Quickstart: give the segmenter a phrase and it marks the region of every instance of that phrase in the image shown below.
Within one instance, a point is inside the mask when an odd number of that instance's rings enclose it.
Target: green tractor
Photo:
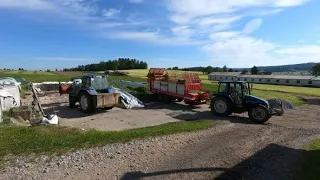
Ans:
[[[214,97],[211,101],[210,108],[214,115],[221,116],[228,116],[233,113],[241,113],[248,112],[250,119],[257,123],[263,123],[269,120],[272,115],[280,116],[284,114],[282,103],[275,107],[271,107],[268,101],[251,95],[252,85],[249,83],[242,81],[220,81],[218,91],[214,96]]]
[[[87,113],[92,113],[98,108],[109,110],[116,106],[118,104],[119,94],[117,93],[109,93],[108,88],[108,83],[106,75],[85,75],[79,78],[73,78],[73,84],[67,88],[62,86],[61,84],[59,88],[60,94],[69,93],[69,107],[72,108],[78,107],[76,105],[77,101],[80,106],[80,111]]]

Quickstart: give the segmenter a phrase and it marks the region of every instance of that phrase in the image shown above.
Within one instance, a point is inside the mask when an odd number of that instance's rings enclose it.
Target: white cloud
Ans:
[[[282,7],[287,7],[300,5],[305,3],[309,1],[310,0],[276,0],[274,3],[275,6]]]
[[[312,62],[318,62],[320,55],[320,45],[312,45],[312,44],[300,46],[288,47],[275,44],[264,40],[251,37],[241,34],[237,32],[219,32],[221,33],[216,33],[209,36],[216,42],[209,44],[205,45],[201,47],[202,50],[210,54],[212,58],[216,65],[222,66],[226,64],[233,67],[249,67],[255,65],[274,65],[295,63]]]
[[[144,0],[128,0],[128,2],[137,4],[140,3],[144,2]]]
[[[118,17],[118,16],[121,12],[121,10],[119,9],[111,8],[109,9],[105,9],[101,12],[103,17],[110,18],[114,18]]]
[[[155,41],[159,39],[160,39],[159,34],[156,32],[145,32],[127,31],[117,31],[119,32],[110,33],[110,35],[107,35],[110,37],[122,39],[136,40],[140,39],[141,40],[151,41]]]
[[[210,17],[200,18],[196,20],[196,24],[197,23],[201,26],[207,26],[219,24],[231,24],[231,23],[241,19],[241,16],[237,16],[223,17],[218,17],[212,16]]]
[[[214,40],[215,41],[226,40],[230,40],[228,39],[236,37],[241,33],[234,31],[228,31],[226,32],[222,32],[214,33],[209,35],[210,39]]]
[[[187,26],[178,26],[176,27],[175,27],[171,29],[172,31],[175,36],[188,39],[194,32],[194,31]]]
[[[310,55],[320,55],[320,46],[318,45],[303,45],[305,46],[291,47],[285,48],[278,50],[274,51],[278,54],[285,55],[297,55],[301,56]]]
[[[244,13],[244,16],[255,16],[253,17],[260,16],[271,15],[279,13],[283,11],[285,9],[281,8],[256,8],[258,9],[249,10]]]
[[[56,8],[54,4],[50,2],[41,0],[0,0],[0,8],[18,8],[34,10],[52,10]]]
[[[130,12],[122,13],[121,9],[110,8],[104,10],[96,0],[0,0],[0,8],[9,8],[35,10],[41,10],[45,12],[53,12],[70,19],[77,20],[85,22],[86,27],[94,27],[96,31],[104,37],[109,38],[139,41],[155,43],[167,45],[196,45],[209,54],[216,65],[221,65],[228,64],[233,67],[245,67],[254,65],[275,64],[282,64],[294,62],[319,61],[320,53],[320,46],[316,45],[310,45],[286,47],[258,38],[248,36],[262,25],[261,16],[279,13],[289,7],[296,6],[306,3],[309,0],[168,0],[164,1],[169,12],[167,21],[160,25],[150,26],[146,23],[136,23],[136,18],[132,14],[125,18],[123,14],[130,14]],[[45,57],[38,60],[67,61],[86,61],[82,58]],[[244,27],[239,27],[239,21],[249,17],[252,18]],[[126,0],[131,3],[143,3],[143,0]],[[149,19],[153,19],[155,17],[142,15],[144,22]],[[160,29],[156,31],[146,31],[140,28],[142,24],[145,29]]]
[[[269,52],[275,48],[274,44],[261,40],[250,37],[244,36],[239,36],[229,39],[223,40],[210,44],[203,46],[202,49],[211,54],[214,61],[221,65],[226,64],[232,64],[233,67],[250,66],[255,64],[260,65],[266,62],[266,60],[272,63],[272,58],[269,56]]]
[[[250,34],[256,30],[261,26],[263,21],[261,20],[263,19],[258,18],[256,19],[254,19],[248,22],[245,26],[243,30],[243,33],[246,34]]]
[[[154,43],[166,45],[198,45],[203,43],[202,41],[196,40],[192,40],[185,37],[180,37],[178,36],[174,37],[170,37],[164,36],[160,34],[160,31],[144,31],[146,32],[138,31],[115,31],[117,32],[112,32],[104,34],[106,35],[104,36],[108,38],[121,39],[129,40],[142,41],[150,42]]]
[[[231,13],[243,9],[251,7],[284,7],[297,6],[305,3],[310,0],[226,0],[196,0],[198,1],[192,0],[168,0],[168,9],[177,14],[181,14],[188,15],[191,17],[195,17],[216,14]]]

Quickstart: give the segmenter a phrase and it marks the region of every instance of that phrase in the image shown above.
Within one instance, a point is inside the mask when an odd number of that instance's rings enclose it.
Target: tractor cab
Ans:
[[[83,88],[90,88],[96,90],[98,92],[106,90],[108,87],[108,83],[107,76],[105,75],[86,75],[81,77],[81,84]]]
[[[269,102],[261,98],[251,95],[252,84],[248,83],[244,81],[220,81],[218,90],[211,102],[211,111],[216,115],[223,116],[227,116],[233,113],[241,113],[248,112],[250,119],[256,122],[261,123],[266,122],[272,115],[279,114],[283,115],[283,110],[281,108],[282,114],[276,111],[275,109],[270,107]]]
[[[249,83],[242,82],[242,81],[233,82],[229,81],[231,82],[219,82],[219,86],[217,94],[221,94],[228,95],[232,100],[235,104],[237,108],[238,107],[240,108],[244,106],[246,97],[246,96],[251,94],[250,93]]]

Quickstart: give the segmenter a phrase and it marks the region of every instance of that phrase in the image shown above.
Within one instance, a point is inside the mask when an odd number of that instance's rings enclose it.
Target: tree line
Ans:
[[[64,68],[63,71],[96,71],[115,70],[120,70],[139,69],[146,69],[148,68],[148,64],[146,62],[137,60],[135,59],[124,58],[120,58],[117,60],[102,61],[98,63],[89,64],[85,65],[79,65],[78,67],[70,68]]]
[[[202,74],[209,74],[213,72],[238,72],[238,70],[230,68],[228,68],[225,64],[222,68],[220,67],[214,67],[210,66],[204,67],[184,68],[178,69],[180,68],[176,66],[171,68],[167,68],[170,70],[174,70],[191,71],[200,71],[204,73]],[[258,67],[255,66],[250,69],[251,74],[261,74],[260,69],[259,71]],[[249,72],[249,70],[247,69],[243,69],[241,72],[241,74],[248,74]]]

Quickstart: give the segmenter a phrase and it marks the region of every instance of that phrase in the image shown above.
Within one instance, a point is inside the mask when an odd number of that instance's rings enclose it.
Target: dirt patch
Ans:
[[[114,108],[111,110],[102,110],[98,109],[94,114],[86,114],[81,112],[79,108],[71,109],[68,105],[68,95],[51,94],[39,98],[47,114],[52,114],[56,113],[59,117],[61,126],[68,126],[86,129],[93,129],[109,131],[131,129],[152,126],[184,120],[193,120],[205,118],[209,114],[203,113],[209,110],[207,105],[192,107],[190,107],[184,104],[171,104],[167,105],[161,104],[153,104],[141,109],[128,109]],[[199,114],[199,118],[196,114]]]

